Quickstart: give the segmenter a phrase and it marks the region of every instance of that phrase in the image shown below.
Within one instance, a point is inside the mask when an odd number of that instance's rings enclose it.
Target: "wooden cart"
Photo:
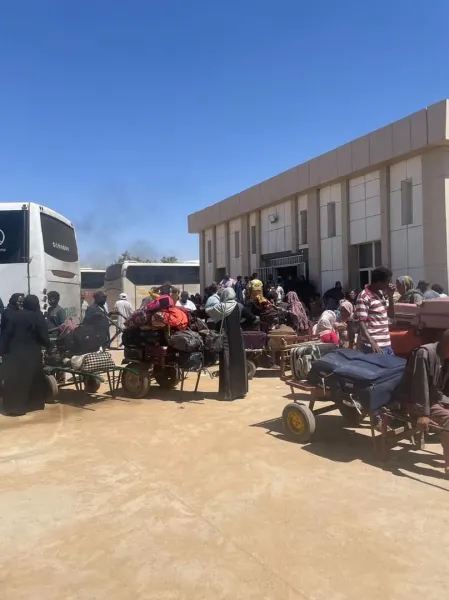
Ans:
[[[364,412],[358,404],[350,401],[337,404],[331,400],[329,389],[313,386],[304,380],[300,381],[294,379],[290,367],[290,351],[302,344],[283,344],[280,378],[290,389],[294,400],[283,409],[282,420],[285,434],[291,439],[300,443],[305,443],[310,441],[315,431],[316,425],[316,417],[338,409],[350,427],[358,427],[364,419],[369,416],[372,440],[376,452],[382,460],[387,460],[391,449],[398,445],[401,440],[409,439],[417,449],[424,449],[424,435],[416,429],[416,420],[408,414],[384,407],[374,414],[370,412]],[[317,402],[326,404],[316,408]]]

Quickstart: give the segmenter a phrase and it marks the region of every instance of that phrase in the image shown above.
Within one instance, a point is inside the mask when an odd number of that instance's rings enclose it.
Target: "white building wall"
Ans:
[[[423,242],[423,212],[422,189],[422,165],[421,156],[417,156],[390,166],[390,221],[391,267],[395,278],[402,275],[409,275],[416,283],[425,277]],[[403,227],[401,213],[401,182],[408,179],[412,180],[412,201],[413,215],[412,224]]]
[[[261,237],[262,245],[261,254],[269,254],[288,251],[292,249],[291,203],[292,201],[286,201],[261,210]],[[278,218],[276,222],[270,224],[270,215],[277,215]]]
[[[350,244],[354,245],[381,240],[380,175],[379,170],[371,173],[355,178],[349,180],[349,210],[350,232]]]
[[[226,267],[225,244],[225,223],[216,226],[216,265],[217,269],[224,268]]]
[[[308,247],[308,244],[303,242],[301,238],[301,230],[302,232],[301,223],[301,211],[307,211],[308,207],[307,196],[308,195],[305,194],[298,196],[297,203],[297,217],[298,225],[297,229],[298,233],[298,245],[299,249],[303,249]]]
[[[241,219],[240,218],[229,221],[229,234],[230,238],[229,242],[230,254],[230,273],[231,277],[235,278],[239,275],[242,275],[242,248]],[[235,245],[235,233],[238,232],[239,240],[239,254],[236,258]]]
[[[252,227],[255,226],[257,230],[257,214],[258,213],[254,212],[250,214],[249,221],[249,228],[250,226],[249,235],[249,241],[248,241],[250,248],[249,247],[250,255],[250,273],[256,272],[258,267],[258,260],[257,247],[255,254],[252,253],[251,242],[251,235]]]
[[[208,285],[214,280],[213,261],[213,230],[214,229],[210,228],[205,231],[204,240],[205,248],[204,246],[205,269],[205,277],[206,285]],[[208,243],[210,240],[211,252],[211,260],[209,263],[208,252]]]
[[[342,207],[341,184],[335,184],[320,189],[320,225],[321,247],[321,284],[323,293],[327,290],[333,287],[336,281],[342,281],[343,277],[342,248]],[[328,237],[328,232],[327,205],[332,202],[335,202],[336,226],[336,235],[332,237]]]

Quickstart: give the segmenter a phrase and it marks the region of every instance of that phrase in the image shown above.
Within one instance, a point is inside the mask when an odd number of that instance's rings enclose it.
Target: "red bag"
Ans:
[[[183,330],[187,328],[189,320],[186,312],[181,308],[173,306],[165,310],[162,314],[166,325],[173,329],[179,330]]]
[[[167,309],[174,306],[174,302],[172,297],[168,295],[162,295],[150,302],[145,306],[145,312],[152,312]]]

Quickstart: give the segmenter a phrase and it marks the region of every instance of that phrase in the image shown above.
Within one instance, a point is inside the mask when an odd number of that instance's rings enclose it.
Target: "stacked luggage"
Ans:
[[[184,371],[197,371],[206,363],[211,364],[214,360],[207,354],[207,342],[206,338],[212,335],[204,323],[192,316],[190,312],[180,307],[175,307],[171,296],[161,296],[132,314],[125,324],[126,328],[123,333],[122,341],[125,349],[124,354],[126,360],[130,361],[149,362],[163,366],[175,366]]]

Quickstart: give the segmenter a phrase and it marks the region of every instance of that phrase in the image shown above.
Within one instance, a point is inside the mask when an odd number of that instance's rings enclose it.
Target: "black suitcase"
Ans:
[[[260,331],[243,331],[242,333],[244,344],[245,349],[251,350],[262,349],[266,348],[267,344],[267,333]]]

